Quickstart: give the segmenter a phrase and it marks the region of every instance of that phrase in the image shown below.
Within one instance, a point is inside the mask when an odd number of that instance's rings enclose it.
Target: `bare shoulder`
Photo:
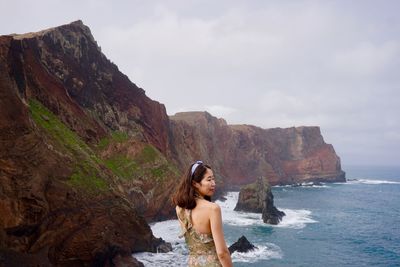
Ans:
[[[178,206],[177,205],[175,209],[177,214],[179,214],[180,213],[182,208]]]
[[[209,209],[211,209],[211,211],[216,212],[221,212],[221,209],[219,205],[215,203],[211,202],[209,202]]]
[[[200,208],[199,209],[209,212],[217,211],[221,209],[220,208],[218,204],[205,200],[202,200],[197,203],[198,205],[196,206]]]

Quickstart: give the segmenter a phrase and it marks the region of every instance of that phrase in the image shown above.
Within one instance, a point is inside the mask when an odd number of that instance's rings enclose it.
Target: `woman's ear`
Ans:
[[[201,186],[200,185],[198,182],[194,181],[192,181],[192,186],[196,189],[197,189]]]

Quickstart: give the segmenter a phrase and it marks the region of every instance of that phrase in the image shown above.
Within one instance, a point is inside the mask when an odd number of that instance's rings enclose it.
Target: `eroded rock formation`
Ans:
[[[273,195],[271,191],[271,187],[268,182],[265,178],[259,177],[256,182],[245,186],[240,190],[239,194],[239,198],[236,206],[234,210],[238,211],[242,211],[258,213],[262,213],[262,218],[265,223],[276,225],[281,221],[283,216],[285,216],[284,212],[280,211],[274,206]]]

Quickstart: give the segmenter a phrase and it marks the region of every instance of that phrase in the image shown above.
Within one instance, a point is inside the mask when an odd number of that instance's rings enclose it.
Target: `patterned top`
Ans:
[[[203,234],[204,233],[199,233],[193,228],[191,218],[191,214],[192,210],[185,209],[181,208],[178,215],[178,219],[182,222],[183,226],[183,231],[179,237],[184,237],[189,250],[189,267],[222,267],[217,255],[214,241],[211,233]]]

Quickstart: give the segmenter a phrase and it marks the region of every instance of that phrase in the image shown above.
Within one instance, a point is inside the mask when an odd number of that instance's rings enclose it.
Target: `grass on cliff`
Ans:
[[[112,155],[105,159],[98,156],[75,132],[71,130],[54,114],[38,101],[31,99],[29,103],[31,115],[36,124],[45,130],[49,137],[53,139],[58,150],[65,154],[70,155],[74,163],[73,172],[67,183],[75,187],[81,188],[91,193],[100,193],[108,188],[108,184],[102,173],[103,172],[100,168],[101,165],[105,166],[116,176],[124,180],[141,180],[153,182],[162,182],[166,177],[177,176],[178,172],[177,168],[166,160],[164,156],[153,146],[149,144],[144,144],[142,149],[135,157],[131,157],[121,154]],[[96,151],[99,152],[107,147],[112,143],[126,143],[130,140],[128,134],[124,132],[115,131],[108,137],[102,139],[97,146]]]
[[[62,152],[71,155],[71,157],[75,163],[72,174],[67,182],[72,186],[81,188],[91,193],[100,193],[106,190],[108,187],[106,180],[101,176],[98,165],[102,163],[102,162],[88,145],[74,132],[67,127],[61,120],[42,104],[36,100],[31,99],[29,102],[30,112],[31,115],[36,124],[42,128],[56,143],[58,149]]]
[[[175,167],[168,163],[164,156],[155,148],[149,144],[145,144],[140,153],[134,157],[129,157],[124,155],[118,154],[114,155],[104,160],[106,166],[116,175],[121,178],[126,180],[139,179],[145,180],[154,179],[158,182],[162,181],[165,176],[172,172],[172,173],[177,171]]]
[[[105,137],[101,139],[97,146],[100,149],[104,149],[112,142],[123,143],[127,141],[128,141],[129,137],[127,133],[119,131],[115,131],[111,133],[111,137]]]

